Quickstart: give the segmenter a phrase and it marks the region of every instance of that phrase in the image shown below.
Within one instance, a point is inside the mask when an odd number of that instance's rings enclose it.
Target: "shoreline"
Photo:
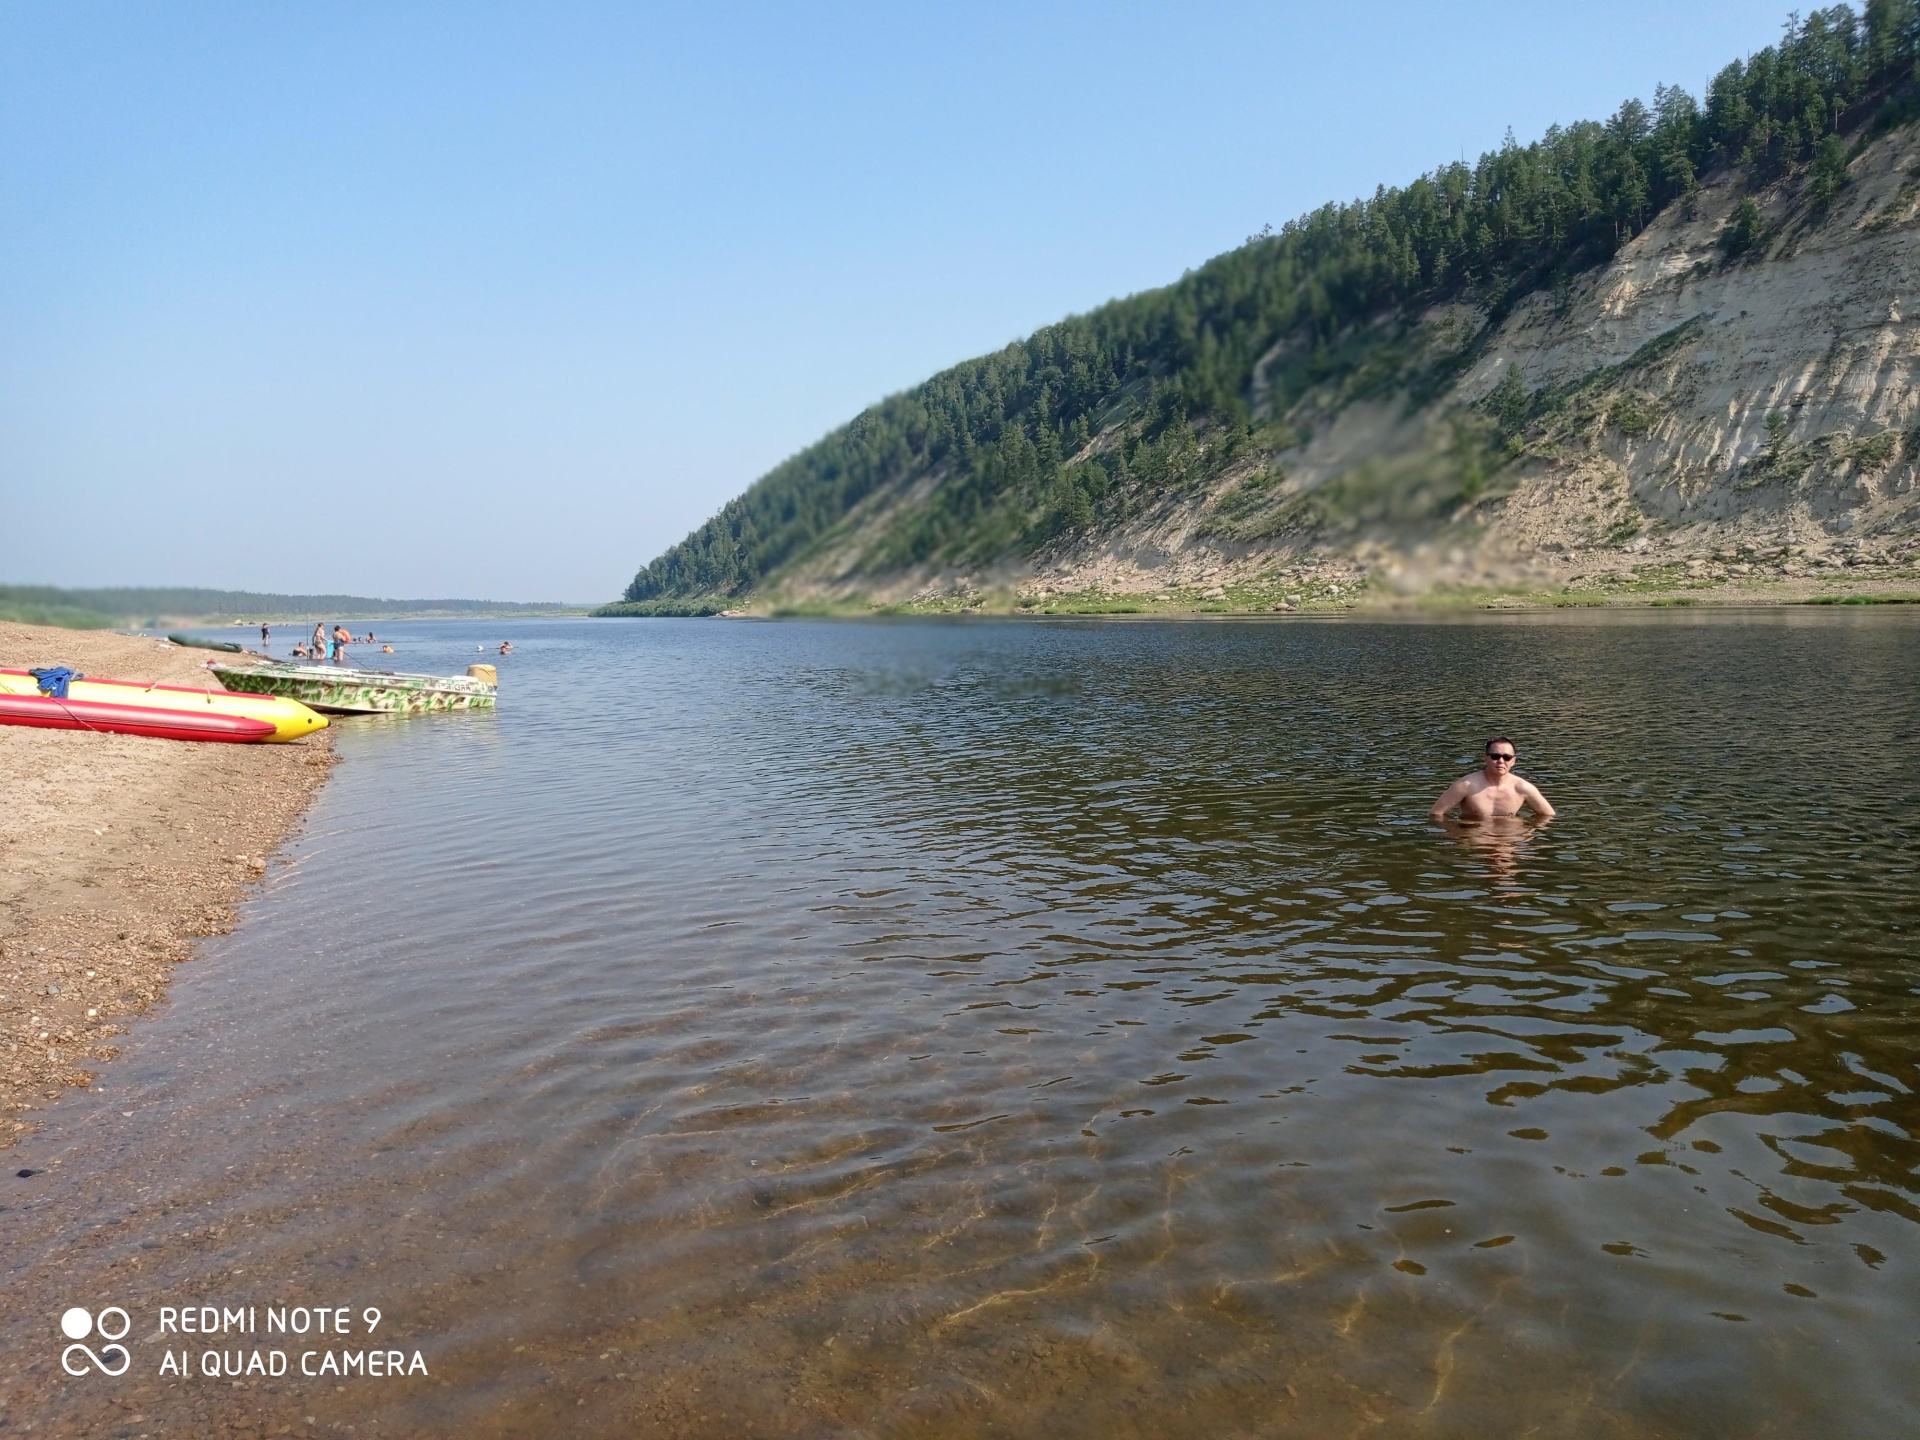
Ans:
[[[93,1080],[133,1021],[164,998],[175,965],[192,958],[195,940],[231,930],[240,903],[307,810],[337,759],[330,729],[286,744],[218,744],[0,726],[0,767],[10,803],[0,809],[0,1150],[34,1129],[34,1112]],[[146,638],[0,622],[0,668],[65,664],[98,676],[194,685],[208,683],[203,654]]]
[[[831,597],[744,597],[730,604],[714,600],[618,602],[593,612],[593,618],[709,618],[732,619],[980,616],[994,618],[1054,616],[1176,618],[1357,615],[1423,617],[1491,611],[1526,613],[1693,608],[1729,611],[1810,607],[1920,605],[1920,569],[1902,566],[1814,574],[1696,577],[1663,565],[1642,573],[1620,572],[1579,585],[1553,589],[1516,585],[1461,586],[1402,593],[1358,571],[1333,574],[1309,582],[1260,580],[1139,590],[1037,586],[1022,590],[968,591],[881,601],[858,595]]]
[[[867,613],[917,614],[1084,615],[1203,617],[1343,614],[1418,617],[1492,611],[1512,613],[1683,608],[1726,610],[1920,604],[1920,570],[1887,568],[1848,574],[1700,578],[1670,573],[1621,573],[1585,584],[1551,589],[1523,586],[1459,586],[1402,594],[1361,574],[1343,574],[1315,584],[1261,582],[1179,587],[1147,593],[1058,589],[1009,597],[1005,604],[991,604],[978,597],[932,597],[872,608]],[[771,614],[807,613],[805,607],[780,607]]]

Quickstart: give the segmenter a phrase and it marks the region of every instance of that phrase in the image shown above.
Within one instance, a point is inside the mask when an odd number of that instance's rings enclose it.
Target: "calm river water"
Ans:
[[[1883,1436],[1920,1430],[1920,969],[1918,616],[1803,612],[1509,617],[1454,623],[773,623],[576,621],[382,626],[404,668],[455,669],[510,634],[498,714],[343,723],[341,768],[235,934],[208,943],[94,1094],[75,1094],[15,1156],[50,1173],[7,1185],[5,1358],[31,1381],[5,1418],[88,1434],[271,1433],[771,1436]],[[376,1305],[382,1342],[423,1353],[430,1379],[156,1379],[167,1348],[362,1348],[364,1339],[157,1337],[160,1305]],[[1543,831],[1458,836],[1427,823],[1424,809],[1499,728],[1562,814]],[[135,1373],[54,1389],[59,1305],[126,1306]]]

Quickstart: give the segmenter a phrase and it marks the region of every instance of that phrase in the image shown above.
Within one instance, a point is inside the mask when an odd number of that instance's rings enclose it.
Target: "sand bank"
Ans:
[[[216,744],[0,726],[0,1074],[0,1148],[11,1144],[30,1125],[30,1112],[88,1079],[115,1051],[113,1039],[163,994],[174,964],[189,958],[193,939],[227,929],[239,900],[299,818],[335,759],[328,731],[283,746]],[[0,668],[65,664],[95,676],[218,686],[204,670],[205,653],[110,633],[71,631],[0,622]]]

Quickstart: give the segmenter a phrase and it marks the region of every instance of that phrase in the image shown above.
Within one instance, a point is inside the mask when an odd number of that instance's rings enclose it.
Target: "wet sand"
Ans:
[[[115,1051],[114,1038],[164,994],[174,965],[191,957],[194,938],[224,932],[250,882],[260,876],[335,761],[329,732],[281,745],[233,745],[0,726],[0,778],[7,802],[0,806],[0,1149],[31,1129],[33,1112],[74,1085],[85,1085]],[[217,686],[203,666],[208,653],[122,635],[0,623],[0,668],[67,665],[94,676]]]

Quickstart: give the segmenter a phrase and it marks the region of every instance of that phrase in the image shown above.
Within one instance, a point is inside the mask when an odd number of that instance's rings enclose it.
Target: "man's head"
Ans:
[[[1513,741],[1504,735],[1498,735],[1489,739],[1483,747],[1487,771],[1491,774],[1509,774],[1518,754]]]

